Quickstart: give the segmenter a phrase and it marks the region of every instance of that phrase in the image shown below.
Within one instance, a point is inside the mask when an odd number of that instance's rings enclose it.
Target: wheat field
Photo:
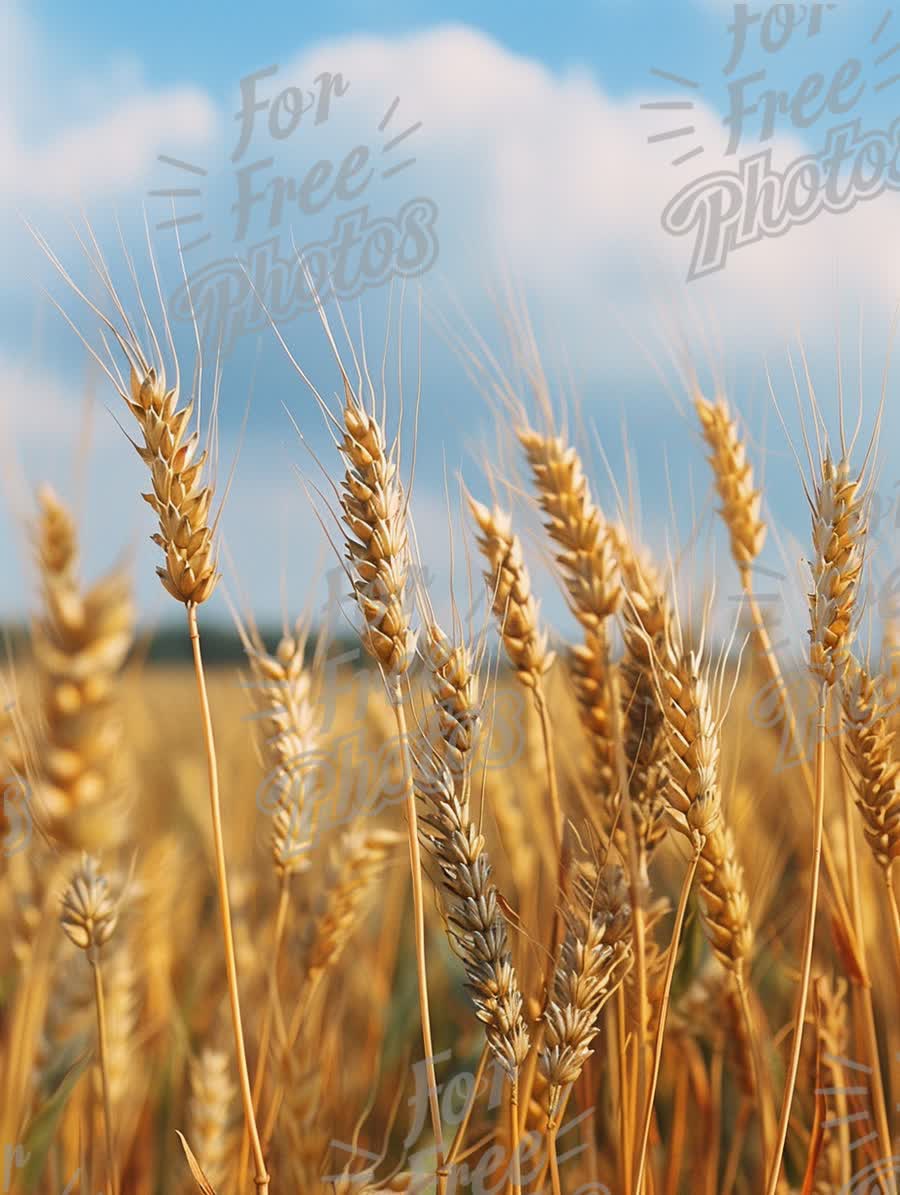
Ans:
[[[210,463],[210,405],[199,410],[196,364],[147,305],[123,301],[95,258],[106,305],[87,301],[61,265],[61,297],[104,373],[118,415],[145,467],[161,582],[180,620],[189,664],[149,664],[127,569],[87,578],[80,564],[81,528],[51,477],[36,490],[28,529],[39,586],[27,647],[6,659],[0,1020],[0,1191],[161,1195],[171,1192],[533,1192],[655,1195],[896,1190],[900,928],[892,867],[900,849],[900,765],[894,741],[899,662],[890,618],[872,624],[869,523],[879,456],[880,401],[867,402],[862,429],[804,383],[797,487],[809,506],[804,588],[809,621],[789,647],[774,641],[755,572],[771,521],[745,425],[729,396],[686,378],[699,455],[743,601],[707,589],[688,601],[681,562],[650,554],[627,503],[602,504],[570,415],[545,381],[530,334],[513,335],[524,382],[494,376],[488,388],[517,477],[471,477],[451,504],[465,526],[470,579],[486,599],[476,620],[421,583],[407,438],[398,438],[401,396],[375,382],[334,310],[322,308],[320,333],[335,347],[332,383],[316,399],[334,442],[322,485],[355,614],[361,660],[348,664],[324,629],[303,618],[272,636],[245,610],[234,615],[245,658],[239,667],[204,662],[206,604],[230,579],[218,539],[222,492]],[[535,550],[550,558],[574,628],[563,633],[545,622],[530,571]],[[542,529],[540,546],[520,533],[524,509]],[[298,518],[314,518],[298,486]],[[297,358],[297,392],[311,387]]]

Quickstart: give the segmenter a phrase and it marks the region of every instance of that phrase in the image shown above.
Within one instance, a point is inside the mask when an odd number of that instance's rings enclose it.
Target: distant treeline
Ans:
[[[135,653],[152,665],[190,663],[191,649],[185,627],[179,623],[164,625],[151,630],[137,630]],[[201,627],[204,662],[209,666],[239,665],[246,660],[241,639],[233,627],[220,623],[209,622]],[[359,639],[351,633],[329,636],[328,658],[339,658],[349,666],[366,667],[369,659],[361,649]],[[28,652],[29,630],[26,623],[0,623],[5,651],[15,656]],[[274,650],[282,634],[281,626],[260,626],[260,632],[268,650]],[[307,656],[311,655],[316,645],[316,634],[311,632],[307,645]]]

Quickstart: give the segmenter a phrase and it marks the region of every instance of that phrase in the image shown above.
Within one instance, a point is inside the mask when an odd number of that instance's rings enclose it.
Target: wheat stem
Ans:
[[[634,1190],[640,1195],[644,1188],[644,1178],[651,1121],[661,1062],[668,1007],[680,940],[690,893],[699,863],[704,840],[702,835],[697,835],[691,861],[683,882],[673,928],[660,1006],[658,1013],[656,1034],[650,1078],[650,1085],[645,1098],[641,1129],[638,1140],[639,1148],[636,1165],[637,1179]]]
[[[403,773],[404,799],[407,825],[412,888],[416,963],[420,1013],[430,1112],[435,1142],[436,1162],[440,1187],[446,1180],[440,1173],[445,1166],[442,1130],[434,1063],[434,1052],[432,1042],[426,966],[424,904],[419,838],[414,785],[405,712],[402,700],[399,680],[389,694],[394,710]]]
[[[548,788],[557,861],[561,860],[562,852],[562,836],[563,818],[560,801],[553,743],[552,727],[543,683],[538,683],[534,690],[534,700],[540,723],[542,741],[546,764]]]
[[[446,1158],[446,1166],[448,1170],[454,1165],[464,1144],[465,1138],[477,1098],[478,1093],[491,1052],[490,1047],[486,1041],[482,1050],[476,1070],[473,1085],[468,1097],[462,1118],[458,1126]]]
[[[632,1128],[636,1126],[640,1102],[646,1089],[647,1025],[648,996],[645,924],[643,901],[642,866],[634,823],[621,719],[620,694],[616,670],[612,669],[609,676],[610,704],[621,810],[626,836],[635,961],[635,978],[637,997],[637,1058],[638,1080],[632,1094],[632,1109],[628,1120]],[[634,1144],[633,1140],[629,1145],[629,1155]]]
[[[260,1195],[268,1195],[269,1179],[256,1122],[244,1041],[229,899],[220,803],[217,758],[200,642],[196,603],[188,600],[186,607],[189,632],[200,705],[208,772],[208,779],[220,919],[223,933],[228,990],[241,1096],[246,1126],[249,1133],[255,1162],[255,1181]]]
[[[519,1116],[519,1081],[518,1074],[514,1074],[511,1083],[510,1109],[511,1143],[511,1174],[513,1195],[521,1195]]]
[[[823,683],[819,686],[815,762],[815,799],[813,819],[813,847],[809,893],[804,930],[800,982],[794,1019],[793,1038],[774,1153],[765,1195],[775,1195],[778,1186],[799,1066],[803,1032],[810,983],[816,912],[817,908],[824,823],[827,684]]]
[[[751,1061],[755,1086],[760,1104],[760,1130],[763,1159],[769,1154],[771,1143],[771,1136],[774,1129],[774,1112],[771,1088],[768,1073],[765,1069],[761,1055],[761,1044],[754,1024],[750,1006],[747,985],[742,967],[734,974],[734,981],[750,1048]],[[750,1111],[750,1105],[745,1105],[748,1116]]]
[[[743,589],[747,600],[755,635],[773,683],[777,689],[784,716],[790,744],[796,754],[804,780],[804,785],[812,803],[815,798],[815,781],[807,759],[805,746],[801,743],[796,719],[778,658],[775,652],[758,602],[753,591],[751,575],[748,570],[741,570],[741,576]],[[857,939],[839,875],[829,843],[826,837],[823,841],[823,862],[829,883],[829,892],[847,941],[850,945],[856,963],[865,974],[865,967],[860,944]]]
[[[115,1161],[108,1067],[108,1046],[104,995],[100,963],[95,950],[90,950],[89,957],[93,975],[98,1037],[98,1043],[103,1102],[105,1147],[106,1151],[108,1179],[111,1195],[118,1195],[118,1184]]]
[[[263,1082],[268,1055],[273,1015],[277,998],[277,975],[290,901],[290,872],[284,871],[282,875],[274,928],[268,997],[260,1032],[258,1053],[252,1091],[254,1112],[259,1115]],[[242,1136],[238,1176],[237,1191],[243,1191],[250,1148],[249,1134],[245,1124]]]

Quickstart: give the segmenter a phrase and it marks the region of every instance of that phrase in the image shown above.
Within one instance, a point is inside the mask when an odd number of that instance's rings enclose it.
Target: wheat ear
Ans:
[[[212,1189],[221,1189],[227,1181],[232,1162],[233,1149],[232,1120],[234,1099],[237,1093],[229,1074],[229,1062],[226,1053],[205,1046],[197,1058],[192,1060],[190,1068],[190,1101],[189,1105],[190,1135],[194,1150]]]
[[[745,446],[736,422],[724,397],[719,395],[713,403],[697,392],[694,403],[704,438],[710,450],[709,462],[712,468],[721,505],[719,512],[729,531],[732,554],[743,578],[763,548],[767,529],[760,517],[762,491],[754,488],[752,466],[748,460]]]
[[[34,754],[34,793],[51,835],[67,847],[78,850],[97,850],[119,846],[127,834],[126,805],[127,798],[120,710],[120,673],[133,640],[133,606],[128,578],[119,569],[85,590],[78,578],[78,539],[71,513],[47,485],[38,492],[39,513],[32,531],[42,590],[42,611],[32,624],[32,642],[41,696],[42,730]]]
[[[513,532],[510,515],[496,506],[492,510],[470,497],[469,506],[478,529],[478,545],[487,565],[484,577],[505,650],[520,682],[532,693],[540,722],[546,762],[550,803],[557,859],[561,858],[563,820],[559,797],[550,721],[542,679],[553,664],[554,654],[549,648],[548,639],[539,622],[539,605],[533,594],[519,539]]]
[[[557,549],[556,560],[572,609],[584,630],[584,639],[571,650],[571,666],[580,717],[588,738],[594,764],[596,798],[600,803],[608,832],[615,817],[612,805],[615,788],[615,757],[609,703],[609,620],[620,608],[622,600],[621,581],[605,518],[593,499],[578,452],[561,437],[545,434],[526,426],[517,432],[531,469],[533,484],[545,517],[544,528]]]
[[[873,676],[852,660],[845,674],[841,692],[848,753],[853,764],[857,808],[861,816],[865,838],[884,879],[890,908],[895,955],[900,979],[900,919],[894,882],[894,862],[900,855],[900,762],[895,759],[894,741],[896,733],[891,720],[892,707],[887,698],[889,680]]]
[[[420,818],[422,843],[436,868],[444,898],[447,931],[453,946],[464,966],[477,1017],[485,1024],[489,1048],[513,1082],[529,1050],[529,1037],[522,1010],[523,1002],[508,943],[506,923],[499,909],[484,839],[471,820],[467,799],[459,795],[448,767],[437,759],[421,764],[417,771],[416,788],[423,812]]]
[[[653,647],[664,644],[670,632],[672,611],[664,586],[647,552],[635,545],[623,527],[611,524],[609,534],[619,564],[626,598],[622,610],[624,653],[620,666],[623,737],[628,772],[630,802],[634,815],[642,868],[666,832],[663,766],[665,747],[662,714],[654,687],[651,657]]]

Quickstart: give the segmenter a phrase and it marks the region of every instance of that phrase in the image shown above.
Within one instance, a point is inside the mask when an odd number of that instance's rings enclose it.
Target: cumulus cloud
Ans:
[[[96,68],[70,62],[68,77],[54,79],[54,95],[79,97],[79,104],[60,104],[50,127],[45,120],[24,120],[39,105],[40,93],[48,75],[59,68],[49,58],[49,47],[14,0],[3,0],[5,39],[0,55],[0,178],[3,204],[18,209],[37,203],[45,210],[70,213],[74,204],[90,204],[109,197],[137,197],[159,151],[207,145],[215,134],[217,117],[214,104],[200,88],[185,86],[154,90],[146,85],[132,61],[108,62],[101,67],[107,84],[105,92],[97,87]]]
[[[744,339],[776,334],[800,316],[812,329],[834,308],[838,275],[842,296],[864,296],[871,305],[894,305],[897,281],[885,251],[900,213],[900,197],[890,192],[839,217],[825,212],[808,225],[732,252],[723,271],[683,289],[692,251],[692,236],[675,237],[662,229],[661,213],[677,191],[700,176],[736,168],[735,159],[726,157],[721,116],[701,99],[689,118],[697,133],[685,142],[648,143],[648,137],[670,127],[672,114],[642,110],[641,102],[685,97],[660,81],[660,91],[611,98],[594,78],[579,70],[558,74],[507,49],[474,29],[450,26],[398,38],[353,37],[318,46],[280,71],[280,84],[339,69],[352,86],[335,107],[328,134],[337,140],[342,121],[364,139],[392,96],[400,95],[405,116],[423,122],[415,141],[417,184],[426,186],[440,205],[443,236],[441,265],[464,290],[484,285],[486,263],[505,261],[517,278],[549,299],[563,327],[590,352],[596,348],[598,327],[611,313],[639,322],[650,292],[668,289],[670,301],[708,305],[725,332]],[[809,143],[785,134],[770,142],[774,164],[782,166],[816,149],[824,131],[812,129]],[[670,164],[680,150],[703,144],[705,154],[677,167]],[[273,151],[289,162],[294,148],[287,142]],[[761,148],[750,141],[738,156]]]

